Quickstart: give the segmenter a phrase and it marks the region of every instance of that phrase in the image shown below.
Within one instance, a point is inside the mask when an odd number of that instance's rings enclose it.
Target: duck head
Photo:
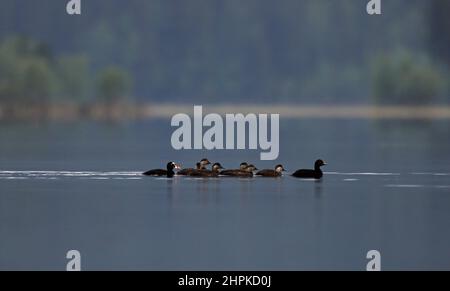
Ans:
[[[282,165],[280,164],[275,167],[275,171],[279,173],[284,172],[286,171]]]
[[[169,171],[178,170],[182,167],[174,162],[169,162],[167,165],[167,170]]]
[[[315,164],[315,170],[320,170],[321,167],[326,165],[328,164],[321,159],[320,159],[316,161]]]
[[[211,164],[211,162],[207,159],[205,158],[201,160],[200,163],[202,167],[204,167]]]
[[[248,167],[248,163],[246,162],[244,162],[240,164],[240,170],[244,170]]]
[[[245,171],[249,172],[253,172],[257,170],[258,170],[257,167],[252,164],[248,165],[245,169]]]
[[[220,163],[215,163],[214,165],[213,163],[212,170],[212,171],[217,172],[220,170],[224,169]]]

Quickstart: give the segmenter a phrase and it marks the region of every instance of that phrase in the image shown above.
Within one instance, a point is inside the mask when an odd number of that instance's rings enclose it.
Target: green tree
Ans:
[[[429,103],[441,93],[443,88],[443,79],[440,71],[426,58],[422,56],[413,55],[408,53],[399,53],[394,55],[380,57],[376,60],[374,68],[374,96],[379,103],[398,104],[425,104]]]
[[[67,98],[72,101],[80,101],[84,102],[87,101],[90,88],[90,81],[89,62],[87,57],[83,56],[66,56],[58,59],[57,63],[58,83],[58,98]]]
[[[5,41],[0,46],[0,100],[5,103],[9,104],[18,103],[26,103],[45,104],[52,95],[56,85],[54,73],[51,67],[51,62],[48,57],[48,50],[42,49],[46,46],[37,43],[25,38],[14,38]]]
[[[14,86],[13,82],[18,80],[15,79],[16,71],[14,64],[15,62],[15,56],[12,51],[7,49],[4,45],[0,45],[0,102],[5,103],[10,103],[14,98],[18,92],[14,92],[17,87],[18,86]]]
[[[118,102],[123,99],[127,97],[131,90],[131,78],[128,72],[118,67],[111,66],[103,70],[99,73],[98,82],[98,92],[100,100],[106,103],[110,104]]]
[[[56,86],[55,79],[52,70],[49,65],[45,60],[37,58],[28,59],[22,60],[22,66],[20,74],[21,81],[21,86],[23,97],[25,102],[36,104],[46,105],[50,98],[53,94]]]

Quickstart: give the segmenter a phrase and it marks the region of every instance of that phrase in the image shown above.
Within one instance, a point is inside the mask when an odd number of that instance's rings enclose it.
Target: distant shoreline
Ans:
[[[230,113],[280,114],[281,118],[318,119],[398,119],[405,120],[450,119],[450,105],[418,106],[406,106],[350,105],[252,105],[248,104],[236,105],[215,105],[203,105],[205,115],[209,113],[225,114]],[[83,106],[72,104],[62,104],[43,106],[17,106],[10,108],[0,105],[0,121],[33,121],[40,120],[51,121],[106,120],[116,121],[125,120],[168,119],[178,113],[193,114],[193,105],[181,104],[128,104],[100,105]]]

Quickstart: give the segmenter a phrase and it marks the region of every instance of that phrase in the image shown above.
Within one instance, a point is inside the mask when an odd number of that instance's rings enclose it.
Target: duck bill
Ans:
[[[173,169],[180,170],[181,169],[181,165],[177,164],[175,164],[175,168]]]

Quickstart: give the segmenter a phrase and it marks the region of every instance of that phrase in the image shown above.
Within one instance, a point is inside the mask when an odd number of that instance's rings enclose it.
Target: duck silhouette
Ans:
[[[314,170],[310,169],[303,169],[299,170],[292,174],[292,176],[297,178],[312,179],[320,179],[323,177],[323,173],[321,169],[321,167],[327,165],[323,160],[320,159],[316,161],[314,166]]]
[[[166,170],[162,169],[154,169],[143,173],[143,175],[148,176],[153,176],[158,177],[167,176],[168,178],[172,178],[175,174],[174,169],[180,169],[180,166],[177,164],[173,162],[169,162],[167,165]]]

